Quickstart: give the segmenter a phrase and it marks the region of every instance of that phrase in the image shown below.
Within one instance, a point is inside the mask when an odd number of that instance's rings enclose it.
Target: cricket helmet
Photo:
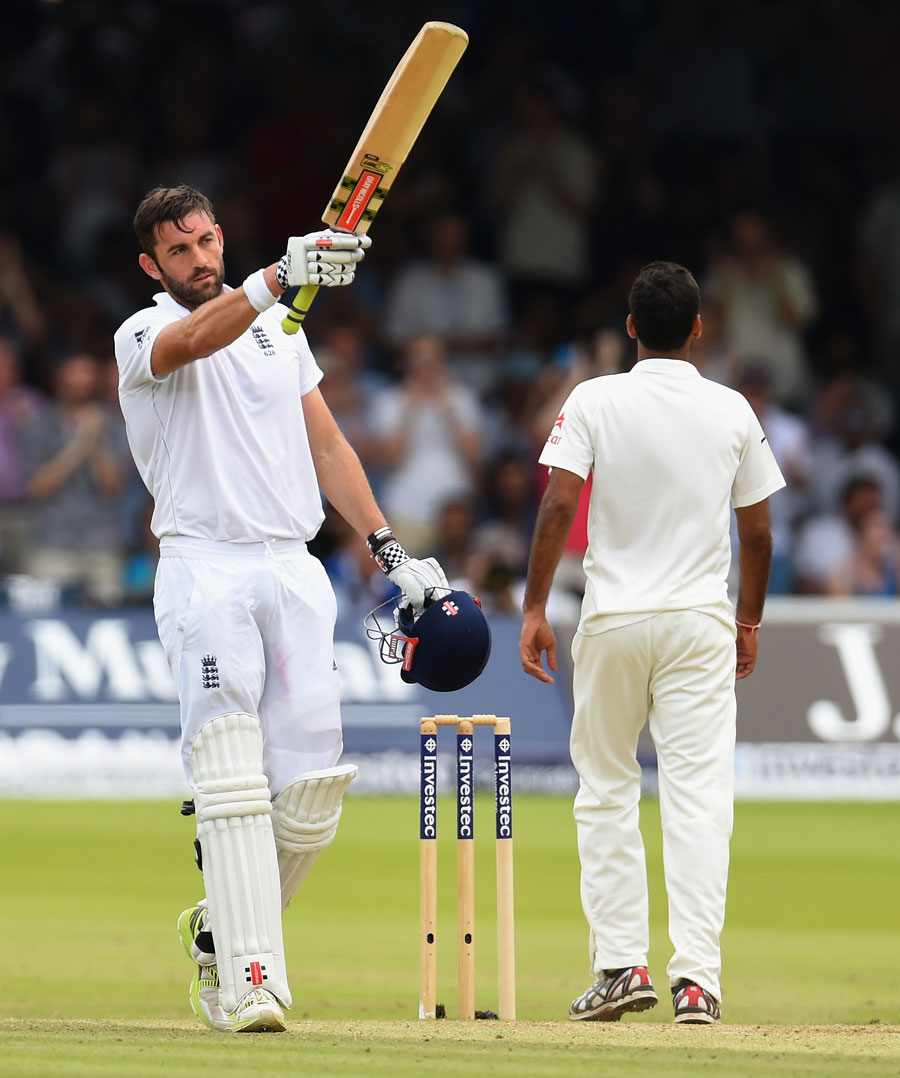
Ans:
[[[380,654],[383,662],[401,664],[401,679],[408,684],[417,683],[432,691],[445,692],[461,689],[475,680],[485,669],[491,650],[491,633],[478,599],[463,590],[451,590],[434,597],[417,618],[412,618],[410,611],[397,609],[395,622],[388,631],[381,627],[377,614],[386,605],[396,605],[394,600],[373,611],[366,619],[366,630],[371,639],[381,639]]]

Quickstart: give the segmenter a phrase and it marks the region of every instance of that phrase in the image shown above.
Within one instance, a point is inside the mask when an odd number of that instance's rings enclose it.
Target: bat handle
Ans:
[[[290,335],[296,334],[303,322],[318,290],[318,286],[309,284],[301,287],[294,299],[288,314],[284,317],[281,324],[284,332]]]

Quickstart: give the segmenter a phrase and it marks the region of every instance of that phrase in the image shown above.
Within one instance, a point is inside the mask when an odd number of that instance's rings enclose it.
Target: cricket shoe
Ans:
[[[286,1028],[284,1013],[275,996],[266,989],[256,988],[247,993],[239,1000],[234,1013],[230,1015],[231,1027],[234,1033],[261,1032],[283,1032]]]
[[[189,998],[193,1012],[207,1027],[219,1031],[232,1031],[234,1027],[233,1021],[222,1008],[220,998],[220,985],[211,933],[207,926],[208,911],[204,907],[194,906],[182,912],[178,919],[177,926],[179,937],[188,956],[194,965],[194,974],[189,989]]]
[[[717,1022],[720,1018],[720,1005],[713,995],[695,983],[686,979],[681,979],[672,989],[675,1023],[692,1024],[709,1024]]]
[[[573,1001],[569,1010],[569,1020],[618,1021],[625,1012],[637,1012],[649,1009],[657,1004],[658,998],[653,988],[647,968],[643,966],[634,966],[613,970],[604,970],[602,974],[585,993]]]

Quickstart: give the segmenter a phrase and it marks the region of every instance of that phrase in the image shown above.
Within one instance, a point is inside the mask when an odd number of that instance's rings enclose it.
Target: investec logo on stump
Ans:
[[[510,738],[504,734],[497,734],[495,738],[495,764],[496,768],[495,787],[496,809],[496,839],[512,838],[512,812],[510,758]]]
[[[460,734],[457,739],[458,745],[457,756],[457,839],[466,839],[473,838],[473,757],[474,740],[470,734]]]
[[[437,771],[437,740],[434,734],[428,734],[421,737],[421,751],[420,830],[420,839],[436,839],[436,793]]]

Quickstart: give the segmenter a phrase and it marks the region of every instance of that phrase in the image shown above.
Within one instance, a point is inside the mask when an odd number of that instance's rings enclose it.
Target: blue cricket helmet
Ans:
[[[413,618],[411,605],[400,609],[397,597],[386,601],[369,613],[364,620],[367,637],[379,643],[379,656],[386,664],[402,664],[401,679],[408,684],[417,683],[432,691],[447,692],[463,688],[476,679],[485,668],[491,651],[491,634],[479,600],[463,590],[435,589],[431,598],[426,598],[426,608],[418,618]],[[393,611],[390,626],[383,623],[388,609]]]
[[[400,678],[406,683],[417,683],[430,690],[441,692],[454,691],[469,685],[483,672],[491,652],[491,636],[489,626],[478,600],[465,591],[455,590],[435,599],[412,624],[401,614],[400,631],[405,640]]]

